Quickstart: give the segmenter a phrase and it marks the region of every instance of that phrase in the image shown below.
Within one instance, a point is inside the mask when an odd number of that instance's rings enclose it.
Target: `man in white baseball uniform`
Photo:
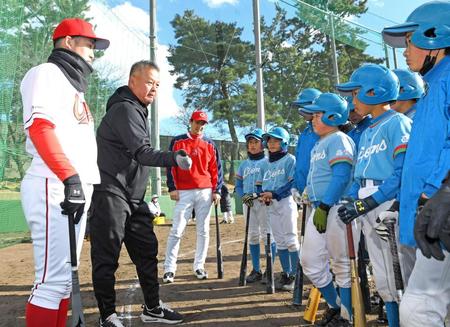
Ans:
[[[21,84],[24,127],[27,135],[26,150],[33,158],[21,185],[22,206],[33,240],[35,275],[34,287],[26,305],[26,326],[31,327],[37,326],[56,327],[65,327],[71,287],[71,267],[68,228],[68,214],[74,214],[76,225],[77,255],[80,254],[86,223],[86,212],[90,204],[93,185],[100,182],[97,160],[97,148],[95,139],[93,118],[84,99],[89,74],[93,72],[94,49],[106,49],[109,45],[109,41],[96,36],[90,23],[78,18],[71,18],[62,20],[53,33],[54,48],[47,62],[30,69],[25,76]]]

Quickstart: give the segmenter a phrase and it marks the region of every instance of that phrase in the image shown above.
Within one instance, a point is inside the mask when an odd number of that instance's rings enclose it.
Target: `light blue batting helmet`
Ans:
[[[450,1],[430,1],[416,8],[408,17],[405,23],[389,27],[384,28],[382,32],[384,42],[393,47],[402,48],[406,48],[406,33],[412,32],[411,41],[415,46],[424,49],[440,49],[450,47]]]
[[[280,127],[274,127],[268,132],[264,134],[263,135],[263,143],[266,148],[267,146],[267,142],[270,137],[281,140],[281,147],[283,151],[287,150],[290,138],[289,134],[284,128]]]
[[[336,85],[336,88],[341,95],[351,95],[352,91],[359,89],[357,99],[363,103],[369,105],[379,104],[396,100],[398,96],[400,84],[397,76],[389,69],[383,66],[375,64],[365,64],[354,71],[350,77],[350,81]],[[374,95],[369,94],[373,90]]]
[[[314,88],[305,88],[299,93],[297,99],[291,103],[297,107],[301,107],[305,105],[311,104],[321,93],[322,92]]]
[[[404,69],[394,69],[393,71],[399,79],[400,83],[400,90],[399,95],[397,99],[401,101],[421,98],[425,91],[424,86],[424,82],[418,73],[412,72],[408,70]]]
[[[338,126],[343,124],[347,121],[349,112],[347,108],[347,101],[342,97],[336,94],[332,93],[322,93],[312,104],[305,107],[308,110],[312,112],[323,112],[322,121],[325,124],[331,126]]]
[[[247,142],[249,138],[254,138],[259,140],[263,140],[262,139],[264,132],[261,128],[255,128],[249,133],[245,135],[245,138]]]

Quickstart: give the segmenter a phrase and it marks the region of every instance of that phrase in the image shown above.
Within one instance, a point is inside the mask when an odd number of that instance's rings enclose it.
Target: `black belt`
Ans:
[[[380,180],[366,179],[362,179],[360,185],[361,183],[361,187],[372,186],[378,186],[382,184],[384,182]],[[371,185],[369,184],[373,184]]]

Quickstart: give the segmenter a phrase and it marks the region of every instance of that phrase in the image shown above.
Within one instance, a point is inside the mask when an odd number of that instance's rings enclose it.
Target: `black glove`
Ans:
[[[179,167],[184,170],[188,170],[191,168],[192,164],[192,160],[188,155],[185,150],[182,149],[175,152],[175,159],[178,167]]]
[[[448,251],[450,251],[450,183],[447,181],[439,190],[435,195],[424,204],[417,217],[414,228],[414,235],[418,245],[425,257],[429,258],[432,256],[438,260],[444,260],[444,255],[441,247],[440,240]]]
[[[372,210],[378,206],[378,203],[374,200],[372,196],[370,196],[363,199],[359,200],[348,199],[343,201],[343,205],[338,209],[338,214],[340,218],[345,224],[349,224],[353,220],[358,217]]]
[[[60,203],[62,209],[62,214],[65,215],[73,214],[75,225],[79,222],[84,212],[85,202],[85,196],[82,187],[81,181],[78,174],[76,174],[64,180],[63,182],[65,186],[64,193],[65,197],[64,201]]]
[[[247,205],[248,207],[252,207],[253,205],[253,200],[258,198],[258,195],[255,193],[246,193],[248,194],[244,194],[242,198],[243,203]]]

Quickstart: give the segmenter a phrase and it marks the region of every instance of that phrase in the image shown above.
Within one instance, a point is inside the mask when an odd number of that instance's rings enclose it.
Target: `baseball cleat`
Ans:
[[[203,269],[197,269],[195,272],[195,276],[200,280],[204,280],[208,278],[208,276],[207,272]]]
[[[174,281],[174,273],[172,272],[166,272],[165,274],[164,272],[163,279],[163,283],[173,283]]]
[[[262,280],[262,273],[253,269],[249,275],[246,278],[247,283],[254,283],[254,282]]]

